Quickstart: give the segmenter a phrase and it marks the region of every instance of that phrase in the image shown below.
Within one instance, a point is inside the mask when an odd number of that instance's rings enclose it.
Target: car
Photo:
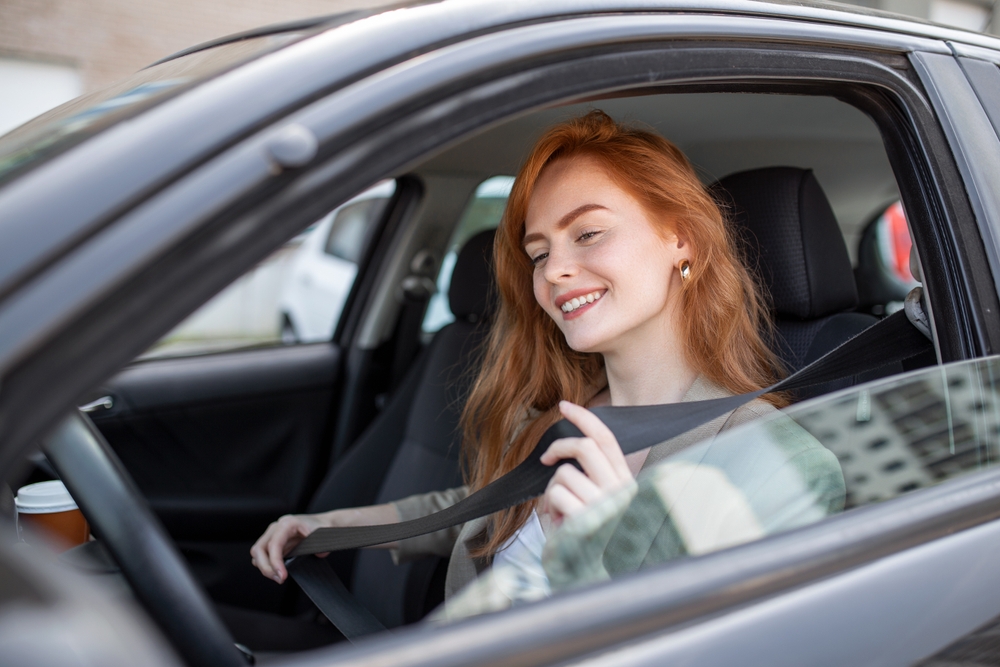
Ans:
[[[0,469],[11,488],[60,475],[93,527],[97,544],[56,557],[44,546],[16,544],[12,528],[0,548],[0,644],[5,664],[243,664],[250,651],[276,665],[635,664],[952,664],[996,653],[998,506],[997,350],[1000,343],[1000,96],[1000,41],[992,37],[844,6],[735,0],[577,0],[497,3],[456,0],[281,25],[186,50],[105,91],[76,100],[0,137]],[[919,281],[933,350],[900,366],[860,368],[857,378],[804,395],[782,412],[838,457],[846,486],[843,510],[794,525],[764,525],[746,541],[723,543],[527,605],[452,623],[422,621],[440,599],[442,563],[434,558],[394,568],[385,553],[341,552],[324,561],[368,612],[393,631],[343,642],[298,589],[264,580],[249,563],[248,547],[271,520],[284,513],[393,498],[419,468],[430,488],[459,483],[453,421],[470,369],[488,318],[484,263],[453,281],[443,265],[451,252],[458,270],[465,247],[482,259],[483,231],[497,224],[510,178],[543,128],[593,108],[661,132],[686,151],[705,179],[734,195],[732,215],[759,219],[757,265],[774,298],[779,355],[793,371],[823,354],[819,330],[856,333],[891,312]],[[383,181],[393,190],[344,273],[337,324],[267,341],[233,338],[171,350],[156,345],[208,301],[310,226]],[[842,253],[850,302],[798,311],[785,301],[811,298],[840,279],[806,259],[771,261],[768,249],[809,245],[802,187],[819,186],[829,235],[814,253]],[[769,447],[769,421],[735,430],[712,447],[739,441]],[[475,284],[483,291],[449,314],[434,294]],[[917,270],[905,273],[905,242],[895,201],[905,212]],[[280,323],[278,278],[267,284],[268,322]],[[781,202],[781,214],[753,214],[753,202]]]
[[[339,316],[357,272],[357,262],[365,243],[365,236],[379,219],[395,188],[395,182],[389,181],[367,190],[326,216],[305,237],[295,254],[281,288],[279,303],[282,341],[286,343],[327,341],[331,339]]]

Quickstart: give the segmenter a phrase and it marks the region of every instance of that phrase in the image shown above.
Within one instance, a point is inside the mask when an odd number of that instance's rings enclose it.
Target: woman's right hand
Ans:
[[[303,515],[284,515],[270,525],[250,550],[252,564],[260,570],[263,575],[281,584],[287,579],[287,571],[284,565],[284,557],[307,536],[318,528],[327,526],[320,515],[301,514]]]

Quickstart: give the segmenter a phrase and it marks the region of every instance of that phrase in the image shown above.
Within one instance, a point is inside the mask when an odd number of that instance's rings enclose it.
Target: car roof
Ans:
[[[706,2],[686,0],[626,0],[593,2],[589,0],[559,0],[559,2],[533,3],[524,13],[524,20],[543,20],[587,13],[615,11],[680,11],[687,10],[733,12],[766,16],[781,16],[813,19],[820,18],[815,12],[819,10],[826,19],[847,25],[897,31],[919,36],[947,39],[1000,50],[1000,38],[912,16],[864,6],[824,0],[710,0]],[[329,29],[383,13],[431,4],[454,5],[471,2],[489,3],[493,0],[406,0],[377,7],[341,12],[288,22],[276,23],[218,38],[181,50],[149,65],[154,65],[213,47],[256,37],[294,31]]]

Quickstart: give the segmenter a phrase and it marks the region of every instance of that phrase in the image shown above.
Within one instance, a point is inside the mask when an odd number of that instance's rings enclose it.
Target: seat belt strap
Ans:
[[[382,631],[386,629],[348,590],[327,561],[314,557],[293,558],[286,562],[287,571],[325,617],[351,642],[362,636]]]
[[[898,311],[845,342],[814,362],[772,386],[750,393],[716,399],[649,406],[604,406],[592,410],[612,431],[626,454],[653,446],[684,433],[767,393],[794,390],[849,377],[917,356],[932,349],[932,343],[910,323],[904,311]],[[539,460],[551,443],[560,438],[581,436],[580,431],[568,421],[561,420],[547,430],[529,456],[513,470],[452,506],[431,515],[400,523],[371,526],[317,529],[299,544],[289,555],[294,556],[372,546],[410,538],[437,531],[511,507],[541,495],[558,466],[546,466]]]

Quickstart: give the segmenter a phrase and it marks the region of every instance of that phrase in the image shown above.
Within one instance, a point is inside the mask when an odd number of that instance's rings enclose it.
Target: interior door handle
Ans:
[[[113,398],[109,395],[95,400],[80,406],[78,406],[80,411],[87,413],[92,413],[101,410],[110,410],[114,404]]]

